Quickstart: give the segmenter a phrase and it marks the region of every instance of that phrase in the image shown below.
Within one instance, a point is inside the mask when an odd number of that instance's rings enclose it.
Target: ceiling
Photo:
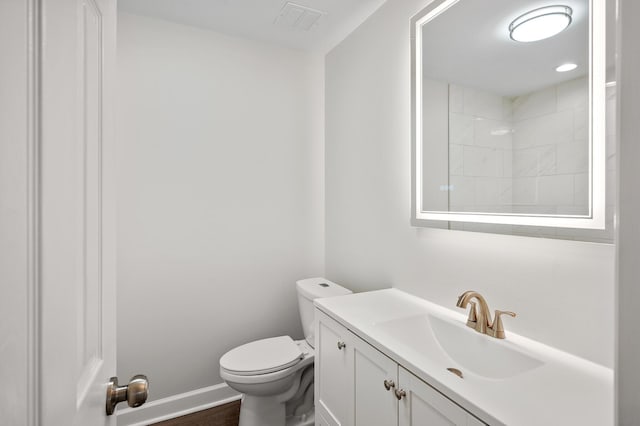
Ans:
[[[326,53],[340,42],[383,4],[387,0],[296,0],[291,3],[312,9],[319,13],[319,19],[308,29],[289,25],[295,20],[296,13],[295,6],[292,14],[280,17],[288,0],[118,0],[118,6],[121,11],[158,18],[178,23],[212,30],[230,35],[272,43],[291,48]]]
[[[585,75],[588,70],[588,0],[498,0],[482,1],[469,0],[460,1],[432,20],[427,22],[423,28],[423,72],[426,78],[450,82],[507,96],[514,96],[532,92],[558,83]],[[516,42],[510,39],[508,29],[510,22],[521,14],[536,8],[556,4],[571,6],[573,10],[571,25],[558,35],[547,39],[529,43]],[[554,70],[557,66],[568,62],[577,63],[578,69],[560,74]]]

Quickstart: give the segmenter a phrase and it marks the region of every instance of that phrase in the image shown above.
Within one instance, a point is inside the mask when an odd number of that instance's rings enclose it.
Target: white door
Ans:
[[[39,203],[40,319],[39,424],[56,426],[63,425],[115,425],[115,416],[107,416],[105,410],[107,381],[115,374],[116,341],[115,280],[114,110],[116,27],[116,0],[43,0],[33,3],[41,7],[33,11],[40,32],[39,55],[39,167]]]
[[[116,0],[1,0],[0,6],[0,233],[0,376],[3,386],[0,396],[0,424],[33,426],[114,426],[115,419],[106,415],[107,383],[115,375],[116,337],[115,283],[114,83],[116,28]],[[136,393],[124,387],[117,391],[113,400],[130,397],[139,402],[146,393],[145,382],[136,380]]]

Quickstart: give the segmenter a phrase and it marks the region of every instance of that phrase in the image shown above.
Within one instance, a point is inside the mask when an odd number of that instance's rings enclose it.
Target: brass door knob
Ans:
[[[406,396],[406,392],[402,389],[396,389],[394,392],[397,399],[400,400],[404,397]]]
[[[344,342],[340,341],[337,342],[337,347],[340,351],[341,350],[346,347],[346,344]]]
[[[387,391],[391,390],[390,389],[395,387],[395,385],[394,381],[385,379],[384,382],[384,386]]]
[[[106,414],[111,415],[114,413],[116,405],[121,402],[126,401],[131,408],[139,407],[146,402],[148,395],[148,388],[149,386],[147,377],[144,375],[135,375],[130,380],[128,385],[124,386],[118,386],[118,381],[117,377],[112,377],[107,385],[106,406]]]

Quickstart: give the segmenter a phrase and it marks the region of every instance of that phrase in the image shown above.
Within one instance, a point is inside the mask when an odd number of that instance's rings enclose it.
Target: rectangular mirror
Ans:
[[[431,227],[436,221],[605,230],[605,112],[606,92],[605,0],[564,0],[549,3],[536,0],[494,0],[487,2],[472,0],[435,0],[412,19],[412,127],[413,153],[412,224]]]

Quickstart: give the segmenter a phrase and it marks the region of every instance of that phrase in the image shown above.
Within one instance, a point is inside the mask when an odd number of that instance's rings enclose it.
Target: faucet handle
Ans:
[[[490,328],[492,336],[499,339],[505,339],[505,333],[503,323],[501,317],[502,313],[516,318],[516,313],[509,311],[495,310],[495,313],[493,323]]]

